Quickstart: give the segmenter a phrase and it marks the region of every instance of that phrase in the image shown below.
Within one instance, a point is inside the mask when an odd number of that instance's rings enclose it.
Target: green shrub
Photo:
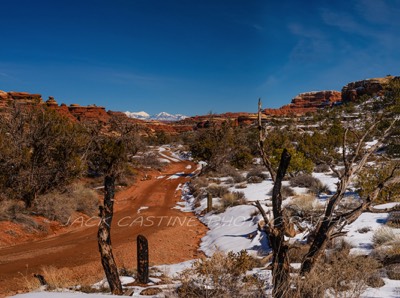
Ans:
[[[314,168],[314,164],[311,159],[307,158],[303,153],[293,148],[288,147],[287,151],[291,154],[291,158],[289,166],[287,170],[287,174],[292,177],[302,174],[311,174]],[[278,168],[283,149],[280,148],[273,151],[271,161],[274,168]]]

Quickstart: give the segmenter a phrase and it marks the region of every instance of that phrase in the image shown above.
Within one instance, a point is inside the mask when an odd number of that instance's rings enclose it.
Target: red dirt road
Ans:
[[[132,269],[136,267],[136,236],[141,234],[147,237],[149,244],[150,264],[171,264],[199,257],[201,254],[198,250],[200,239],[206,234],[207,228],[197,220],[193,213],[184,213],[176,209],[172,209],[180,199],[180,192],[177,187],[188,180],[189,174],[193,172],[196,165],[188,161],[180,161],[178,162],[171,162],[164,172],[146,181],[139,181],[132,186],[116,194],[115,209],[111,234],[114,255],[119,266],[124,266]],[[0,296],[15,293],[27,287],[24,284],[26,277],[30,279],[33,273],[40,273],[43,266],[53,266],[57,268],[78,268],[82,272],[93,270],[101,277],[101,268],[97,242],[97,219],[86,220],[78,219],[73,227],[67,229],[63,233],[36,240],[7,247],[0,248]]]

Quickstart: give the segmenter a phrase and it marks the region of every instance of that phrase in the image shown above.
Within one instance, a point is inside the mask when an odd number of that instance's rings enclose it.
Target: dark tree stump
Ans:
[[[149,259],[148,242],[146,238],[142,235],[138,235],[137,238],[137,277],[139,282],[143,284],[147,284],[149,281]]]

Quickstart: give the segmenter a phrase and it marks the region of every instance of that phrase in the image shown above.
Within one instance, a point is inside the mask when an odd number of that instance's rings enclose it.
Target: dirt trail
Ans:
[[[136,267],[136,238],[139,233],[149,238],[150,264],[169,264],[183,261],[199,257],[198,244],[207,231],[205,226],[199,222],[192,213],[184,213],[176,209],[172,209],[180,199],[179,185],[187,181],[190,175],[195,169],[195,164],[189,161],[179,161],[172,159],[170,164],[163,173],[146,181],[139,181],[132,186],[116,194],[115,211],[111,233],[112,243],[116,259],[119,266],[129,266],[131,270]],[[97,243],[97,219],[75,221],[75,225],[62,234],[50,236],[43,239],[20,244],[9,247],[0,248],[0,296],[21,290],[22,275],[29,275],[40,272],[42,266],[53,266],[57,268],[74,268],[78,267],[85,271],[85,266],[97,266],[100,261]]]

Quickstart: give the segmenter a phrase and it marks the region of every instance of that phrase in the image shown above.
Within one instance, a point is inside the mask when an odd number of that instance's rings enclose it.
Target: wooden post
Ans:
[[[142,235],[138,235],[137,238],[137,277],[139,282],[143,284],[147,284],[149,281],[149,260],[148,243],[147,239]]]
[[[207,193],[207,213],[212,211],[212,197],[211,193]]]

